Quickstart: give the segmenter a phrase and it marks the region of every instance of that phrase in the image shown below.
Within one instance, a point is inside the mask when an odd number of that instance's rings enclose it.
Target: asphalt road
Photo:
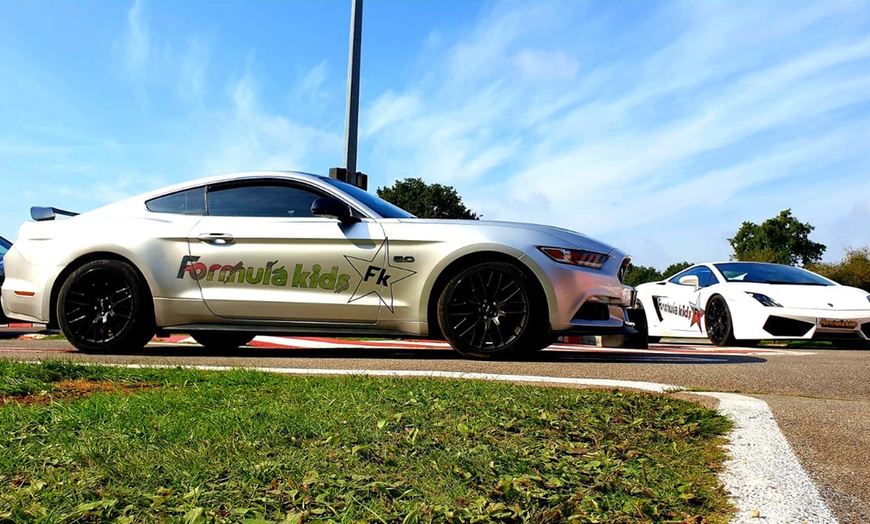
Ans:
[[[800,461],[841,523],[870,523],[870,421],[870,351],[850,351],[814,349],[735,354],[720,354],[703,347],[697,351],[635,354],[603,351],[544,351],[533,361],[511,362],[479,362],[459,359],[449,350],[387,348],[373,349],[348,348],[334,349],[275,349],[247,348],[231,353],[213,353],[195,345],[152,344],[138,354],[116,355],[87,355],[76,352],[64,340],[19,340],[16,333],[0,328],[0,358],[23,360],[67,359],[80,362],[271,367],[312,369],[321,368],[451,371],[584,378],[600,378],[665,383],[697,390],[741,393],[766,401]],[[669,345],[657,346],[667,350]]]

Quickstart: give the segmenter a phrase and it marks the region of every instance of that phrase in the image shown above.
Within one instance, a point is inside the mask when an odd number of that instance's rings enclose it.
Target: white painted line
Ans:
[[[738,509],[738,513],[732,520],[732,524],[790,524],[794,523],[817,524],[837,523],[836,519],[820,495],[818,490],[799,463],[791,447],[779,428],[767,404],[759,399],[731,393],[694,393],[719,398],[719,411],[735,420],[735,428],[729,436],[730,444],[726,447],[731,457],[725,464],[725,470],[720,477]]]

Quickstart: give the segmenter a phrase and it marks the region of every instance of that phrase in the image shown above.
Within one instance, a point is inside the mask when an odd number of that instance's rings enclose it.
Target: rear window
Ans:
[[[150,211],[157,213],[166,213],[188,215],[205,215],[205,191],[204,187],[199,187],[159,197],[146,201],[146,208]]]

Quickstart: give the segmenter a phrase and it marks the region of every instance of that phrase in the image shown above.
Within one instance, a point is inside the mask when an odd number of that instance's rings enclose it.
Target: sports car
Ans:
[[[242,346],[259,334],[444,338],[460,354],[474,358],[514,356],[542,349],[563,334],[625,335],[645,341],[645,332],[629,319],[635,289],[620,283],[630,258],[620,250],[576,232],[542,225],[488,221],[421,219],[353,185],[331,178],[295,172],[267,172],[237,174],[196,180],[148,193],[69,218],[55,219],[58,214],[76,215],[53,208],[34,207],[6,258],[7,279],[2,289],[3,309],[11,318],[57,325],[73,345],[84,352],[109,352],[140,349],[157,333],[184,332],[206,347],[224,349]]]
[[[870,294],[860,289],[844,286],[804,269],[776,264],[732,261],[720,263],[706,263],[693,266],[666,280],[637,285],[638,300],[647,318],[649,340],[656,341],[662,337],[706,337],[716,345],[756,345],[761,339],[788,340],[830,340],[837,348],[863,348],[870,337]]]

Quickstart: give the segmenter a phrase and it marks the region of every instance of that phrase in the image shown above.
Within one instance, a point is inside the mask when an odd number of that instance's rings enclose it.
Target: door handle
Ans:
[[[227,233],[204,233],[197,236],[200,241],[217,245],[224,245],[232,243],[234,239],[232,235]]]

